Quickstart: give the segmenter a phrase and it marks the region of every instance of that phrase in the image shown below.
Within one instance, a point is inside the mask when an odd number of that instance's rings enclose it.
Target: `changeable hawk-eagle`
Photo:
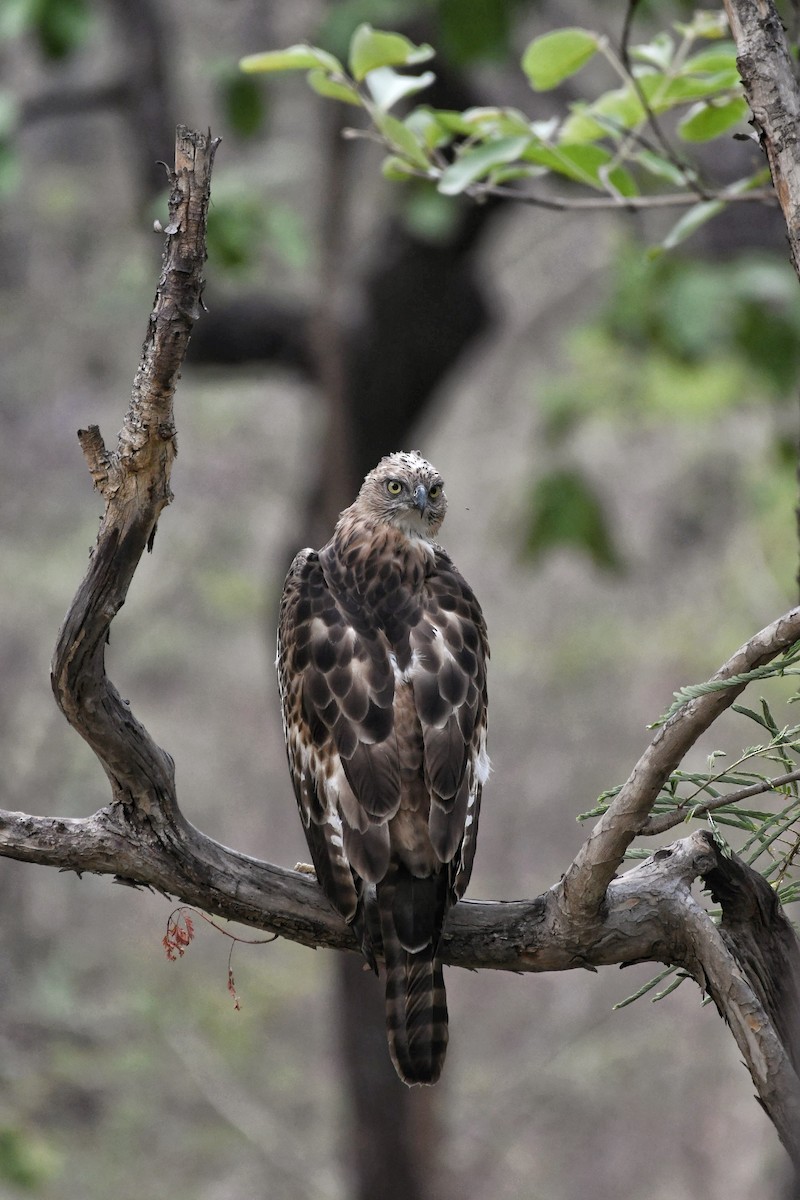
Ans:
[[[486,748],[486,660],[489,654],[484,618],[474,594],[435,538],[448,506],[439,472],[416,452],[389,454],[367,475],[354,503],[341,514],[332,538],[320,551],[300,550],[288,573],[280,611],[277,664],[290,772],[317,878],[329,900],[355,931],[372,968],[381,952],[386,965],[386,1016],[390,1052],[399,1076],[408,1084],[436,1082],[441,1072],[447,1044],[447,1007],[438,945],[448,910],[465,892],[474,856],[481,791],[490,769]],[[375,885],[379,929],[369,927],[366,885]]]

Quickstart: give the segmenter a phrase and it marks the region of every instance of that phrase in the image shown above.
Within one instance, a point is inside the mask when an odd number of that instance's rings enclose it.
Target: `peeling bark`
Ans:
[[[794,64],[783,24],[772,0],[723,0],[737,49],[737,64],[752,115],[752,121],[768,159],[774,187],[785,219],[793,265],[800,279],[800,96]]]

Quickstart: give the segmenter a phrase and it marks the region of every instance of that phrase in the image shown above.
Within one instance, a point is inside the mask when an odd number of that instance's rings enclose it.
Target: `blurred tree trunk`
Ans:
[[[352,1200],[441,1200],[442,1192],[437,1185],[440,1088],[408,1088],[398,1079],[388,1055],[382,987],[360,959],[352,954],[337,955],[337,981],[342,1075],[349,1091],[352,1117],[347,1140],[346,1155],[354,1180]]]
[[[167,62],[174,58],[173,39],[164,18],[164,7],[153,0],[138,0],[135,5],[126,0],[111,0],[108,6],[114,26],[114,40],[118,55],[116,67],[110,77],[95,76],[72,83],[43,88],[25,101],[21,108],[20,121],[24,125],[105,110],[116,110],[127,125],[127,143],[141,203],[145,204],[167,188],[167,174],[162,161],[166,148],[172,143],[177,116],[172,98],[172,87]]]
[[[363,318],[352,336],[344,335],[340,285],[347,275],[348,144],[341,138],[343,119],[339,108],[324,107],[326,156],[319,307],[311,321],[311,355],[326,408],[326,431],[321,441],[317,478],[310,492],[305,524],[311,545],[320,546],[329,538],[340,510],[352,501],[363,476],[387,453],[407,446],[413,427],[430,403],[437,385],[475,337],[487,327],[489,314],[473,260],[493,207],[463,209],[448,238],[432,242],[415,236],[395,218],[389,219],[361,288]],[[397,1078],[388,1054],[382,986],[355,956],[339,955],[336,964],[342,1071],[349,1095],[352,1119],[344,1153],[354,1177],[353,1196],[361,1200],[433,1200],[443,1195],[435,1180],[440,1143],[438,1114],[443,1088],[408,1088]]]
[[[139,184],[143,203],[166,190],[167,178],[163,163],[164,147],[170,146],[177,117],[173,100],[167,61],[174,61],[173,39],[165,21],[164,7],[155,0],[138,0],[134,5],[128,0],[111,0],[110,6],[124,52],[122,113],[128,125],[130,144],[136,146]]]

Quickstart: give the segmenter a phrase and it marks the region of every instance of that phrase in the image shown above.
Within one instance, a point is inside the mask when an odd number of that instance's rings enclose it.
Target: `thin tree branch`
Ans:
[[[570,197],[558,194],[547,196],[507,185],[478,182],[464,189],[463,194],[477,201],[490,198],[503,199],[555,211],[613,211],[632,212],[665,208],[694,206],[700,202],[718,201],[727,204],[748,203],[777,204],[777,197],[772,189],[756,188],[746,192],[731,192],[729,188],[703,189],[701,193],[679,192],[617,197],[608,195]],[[380,135],[374,135],[368,130],[345,130],[350,136],[373,140],[383,147],[387,144]],[[408,176],[429,181],[431,176],[426,171],[408,169]]]
[[[746,193],[732,194],[724,189],[704,191],[701,198],[696,193],[682,192],[621,197],[617,199],[609,196],[586,197],[544,196],[501,185],[478,184],[465,189],[465,194],[475,199],[486,197],[497,197],[557,211],[618,211],[631,212],[664,208],[693,206],[702,201],[719,201],[725,203],[746,203],[755,202],[773,205],[777,202],[773,190],[755,189]]]
[[[659,729],[622,788],[587,838],[561,882],[566,904],[574,919],[593,919],[604,904],[606,891],[632,840],[641,833],[663,785],[698,738],[741,693],[746,685],[742,684],[705,694],[687,702]],[[723,680],[750,670],[770,661],[800,638],[800,608],[795,608],[752,637],[712,676],[712,681]]]
[[[682,172],[685,180],[694,190],[695,202],[709,199],[706,191],[693,180],[691,168],[674,150],[653,110],[638,78],[634,73],[630,59],[629,46],[635,14],[641,0],[628,0],[620,46],[620,59],[647,119],[647,123],[652,130],[666,158]]]
[[[800,768],[791,772],[740,788],[719,796],[694,804],[687,800],[678,804],[675,809],[665,813],[652,816],[642,826],[639,836],[652,836],[665,832],[690,819],[699,818],[718,809],[767,792],[774,791],[800,779]]]

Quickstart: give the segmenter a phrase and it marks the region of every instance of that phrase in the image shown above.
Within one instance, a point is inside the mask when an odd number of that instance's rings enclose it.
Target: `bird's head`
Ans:
[[[395,452],[383,458],[364,480],[356,502],[359,510],[379,523],[388,524],[411,536],[432,539],[440,528],[446,512],[447,502],[442,478],[438,471],[417,452]]]

